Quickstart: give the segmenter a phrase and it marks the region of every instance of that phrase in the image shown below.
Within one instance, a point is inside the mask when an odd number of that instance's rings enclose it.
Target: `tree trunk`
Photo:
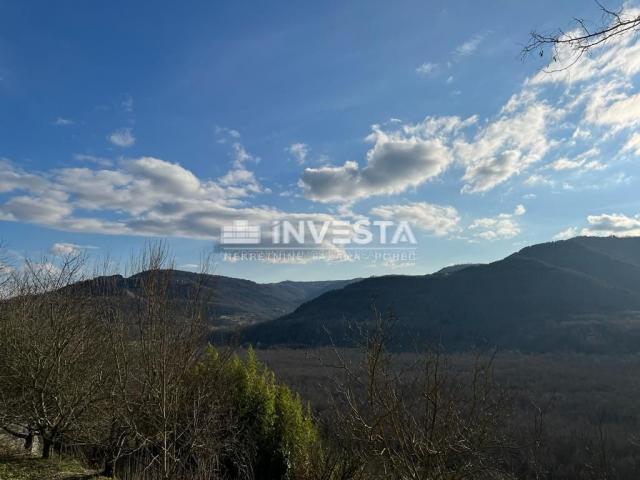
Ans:
[[[115,474],[115,463],[113,459],[109,458],[105,460],[105,464],[104,469],[102,473],[102,476],[109,478],[114,478]]]
[[[49,459],[51,451],[52,443],[50,439],[43,437],[42,438],[42,444],[43,442],[42,449],[42,458],[45,459]]]
[[[24,449],[30,453],[32,452],[33,448],[33,444],[34,438],[33,434],[30,432],[24,436]]]

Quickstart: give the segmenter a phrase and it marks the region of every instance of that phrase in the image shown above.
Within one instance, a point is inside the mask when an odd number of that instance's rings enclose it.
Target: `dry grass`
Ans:
[[[88,469],[75,459],[65,458],[54,458],[47,460],[26,455],[20,452],[4,447],[0,445],[0,479],[7,480],[107,480],[97,475],[96,472]]]

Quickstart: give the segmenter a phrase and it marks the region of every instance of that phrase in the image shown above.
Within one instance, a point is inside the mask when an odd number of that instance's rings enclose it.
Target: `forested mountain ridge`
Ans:
[[[214,327],[230,327],[257,323],[275,318],[290,312],[304,302],[334,288],[340,288],[350,282],[349,280],[327,281],[311,281],[303,282],[287,281],[276,283],[257,283],[252,281],[217,275],[200,274],[177,270],[167,271],[170,298],[175,302],[188,302],[198,289],[199,298],[207,304],[207,314],[209,323]],[[117,275],[92,279],[69,287],[78,290],[89,289],[92,295],[108,296],[118,300],[120,305],[126,308],[127,301],[140,296],[148,272],[143,272],[127,277]]]
[[[395,317],[394,342],[398,348],[410,348],[416,343],[437,341],[454,350],[480,344],[535,351],[568,350],[614,352],[640,350],[640,238],[615,238],[577,237],[572,239],[530,246],[501,260],[485,265],[456,266],[427,276],[388,276],[365,279],[323,294],[280,318],[246,329],[244,340],[260,345],[288,344],[319,345],[330,343],[348,344],[353,342],[353,325],[367,323],[371,317],[371,306],[392,312]]]

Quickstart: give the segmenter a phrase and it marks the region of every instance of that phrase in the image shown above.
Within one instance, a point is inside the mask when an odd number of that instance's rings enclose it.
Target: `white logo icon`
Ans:
[[[221,244],[259,244],[261,240],[261,231],[259,226],[249,225],[248,221],[240,220],[235,220],[232,225],[223,226],[220,241]]]

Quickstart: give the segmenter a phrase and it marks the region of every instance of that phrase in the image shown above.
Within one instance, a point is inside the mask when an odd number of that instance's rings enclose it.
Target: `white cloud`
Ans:
[[[37,192],[45,190],[48,184],[46,180],[37,174],[30,173],[16,166],[6,159],[0,158],[0,193],[4,193],[19,190],[27,190]]]
[[[616,80],[613,80],[607,83],[599,83],[597,89],[592,87],[588,88],[589,96],[585,110],[585,121],[591,124],[612,127],[614,131],[624,128],[636,126],[640,123],[640,94],[629,94],[627,91],[633,87],[626,82],[622,83]]]
[[[623,148],[623,151],[633,151],[634,154],[640,156],[640,133],[635,132],[628,138]]]
[[[218,143],[222,143],[222,144],[226,143],[230,139],[235,141],[240,139],[242,134],[237,130],[226,127],[216,126],[214,131],[217,138]]]
[[[134,112],[133,111],[134,103],[133,97],[129,96],[124,97],[126,98],[121,102],[121,105],[125,112],[130,113]]]
[[[273,221],[286,219],[323,221],[334,219],[331,215],[317,213],[311,214],[292,213],[269,207],[247,205],[246,200],[261,188],[250,171],[233,169],[218,179],[200,179],[179,164],[152,157],[122,160],[113,168],[63,168],[35,174],[24,172],[5,160],[1,175],[8,178],[3,190],[10,195],[0,206],[0,219],[38,224],[67,231],[121,235],[153,235],[212,239],[218,236],[221,226],[236,220],[246,220],[253,224],[269,226]]]
[[[575,227],[570,227],[560,232],[552,237],[553,240],[566,240],[577,236],[578,234],[578,229]]]
[[[132,132],[132,128],[122,128],[110,134],[108,138],[111,143],[115,145],[123,148],[127,148],[133,146],[136,140]]]
[[[438,63],[426,62],[416,68],[416,73],[421,76],[429,76],[435,74],[438,69]]]
[[[592,158],[600,154],[600,150],[596,147],[593,147],[588,150],[581,153],[572,159],[565,157],[560,158],[549,165],[554,171],[575,170],[585,171],[596,170],[603,170],[607,166],[596,160],[589,160]]]
[[[599,162],[599,161],[594,160],[592,161],[586,162],[583,166],[583,170],[586,171],[603,170],[607,168],[607,166]]]
[[[619,213],[615,214],[609,214],[591,215],[587,217],[588,227],[582,230],[582,235],[601,236],[607,236],[614,235],[622,237],[636,236],[640,236],[640,215],[636,215],[632,217]]]
[[[462,57],[468,56],[474,53],[478,48],[482,42],[484,38],[484,34],[478,34],[469,39],[460,45],[455,49],[455,55]]]
[[[515,209],[513,213],[503,213],[493,217],[488,217],[476,219],[469,227],[469,230],[474,231],[473,236],[480,239],[487,240],[496,240],[513,238],[521,233],[521,229],[517,217],[521,216],[527,211],[523,205],[518,205]]]
[[[299,183],[306,197],[313,200],[325,202],[352,201],[361,198],[376,195],[395,194],[420,185],[440,175],[453,162],[450,143],[456,132],[476,122],[475,116],[463,121],[457,117],[428,117],[421,123],[403,125],[395,130],[385,131],[378,125],[372,126],[372,132],[366,139],[374,145],[366,154],[366,164],[362,168],[356,161],[347,161],[341,166],[327,166],[305,169]]]
[[[62,194],[47,196],[34,196],[22,195],[13,197],[0,207],[0,219],[9,220],[19,220],[34,223],[44,223],[60,221],[69,215],[74,210],[67,202],[67,195]]]
[[[584,139],[592,136],[591,126],[607,128],[607,136],[620,130],[637,126],[640,122],[640,95],[636,93],[634,78],[640,71],[640,43],[634,35],[618,35],[591,49],[588,54],[582,54],[566,45],[560,45],[553,61],[546,68],[526,81],[525,87],[541,87],[551,84],[558,84],[566,87],[562,100],[568,108],[579,110],[581,108],[582,121],[574,132],[573,139]],[[624,11],[631,19],[640,15],[640,9],[627,4]],[[565,35],[581,34],[577,29]]]
[[[126,162],[126,171],[131,174],[151,184],[166,196],[171,195],[189,195],[199,191],[201,185],[199,179],[191,172],[180,165],[181,164],[167,162],[153,157],[143,157]],[[127,177],[123,176],[118,178],[117,183]]]
[[[61,117],[57,117],[54,121],[53,124],[57,126],[69,126],[74,124],[75,123],[73,120],[66,118]]]
[[[179,269],[180,268],[188,270],[197,270],[201,268],[201,265],[193,263],[189,263],[185,264],[179,265]]]
[[[105,167],[109,167],[113,166],[114,162],[108,158],[85,154],[75,154],[74,159],[80,162],[86,162],[93,163]]]
[[[75,255],[87,249],[95,249],[95,247],[88,245],[79,245],[72,243],[58,242],[60,243],[54,243],[49,249],[52,254],[58,256],[66,256]]]
[[[512,177],[525,171],[533,164],[541,160],[553,144],[547,138],[548,125],[561,114],[544,103],[536,100],[527,93],[513,96],[502,111],[500,116],[478,132],[472,141],[458,140],[455,144],[455,155],[459,162],[465,167],[463,192],[470,193],[487,192]]]
[[[233,187],[238,188],[242,191],[249,193],[268,193],[270,190],[264,188],[256,178],[253,172],[243,168],[239,168],[237,169],[231,170],[220,179],[220,184],[227,187]]]
[[[245,172],[236,174],[236,178],[243,175],[246,177],[246,165],[249,163],[260,163],[260,157],[251,154],[240,141],[241,137],[240,132],[231,128],[215,126],[215,133],[218,143],[223,144],[229,144],[231,147],[231,151],[233,168],[239,171],[243,171]]]
[[[567,85],[574,85],[584,82],[590,82],[595,79],[612,76],[630,77],[640,72],[640,44],[635,36],[631,34],[611,37],[607,42],[603,42],[600,46],[592,49],[589,55],[582,55],[578,56],[578,52],[569,46],[560,46],[555,59],[545,70],[540,72],[530,79],[528,83],[536,85],[551,83],[563,83]],[[629,17],[636,17],[640,14],[640,10],[630,6],[624,9]],[[582,33],[578,30],[567,32],[567,36]]]
[[[601,160],[600,151],[623,150],[623,145],[615,145],[617,132],[640,125],[640,95],[634,91],[634,75],[640,74],[640,43],[626,35],[625,40],[617,39],[610,47],[594,50],[592,55],[585,56],[564,72],[537,74],[525,81],[520,90],[509,99],[495,116],[469,123],[450,130],[441,127],[428,132],[429,125],[441,125],[450,120],[461,123],[459,117],[428,117],[429,121],[379,126],[374,126],[374,133],[370,136],[375,146],[367,152],[366,163],[352,159],[340,164],[305,170],[299,183],[308,199],[323,201],[353,201],[367,196],[396,194],[421,185],[454,166],[462,166],[462,193],[485,193],[526,173],[524,184],[528,186],[551,186],[564,184],[577,189],[575,176],[571,184],[557,179],[556,172],[594,172],[606,169],[610,164]],[[482,35],[472,38],[457,50],[459,54],[472,54],[482,41]],[[640,151],[640,136],[636,138],[628,136],[626,151]],[[581,155],[566,151],[567,147],[586,147]],[[383,168],[383,158],[389,159],[388,164],[398,164],[396,169]],[[432,73],[436,64],[425,64],[424,73]],[[552,161],[548,160],[550,152],[562,149]],[[535,171],[530,171],[538,164],[543,164]],[[555,85],[566,86],[563,92]],[[562,62],[549,68],[564,66]],[[377,177],[378,170],[385,173]]]
[[[261,158],[251,155],[245,148],[242,144],[238,142],[234,142],[232,145],[233,153],[234,157],[233,162],[234,167],[239,169],[244,168],[245,164],[250,162],[255,163],[259,163]]]
[[[547,177],[539,174],[533,174],[527,178],[524,182],[525,185],[531,187],[547,186],[551,186],[556,185],[554,181]]]
[[[300,165],[304,164],[306,160],[309,153],[310,149],[308,145],[304,143],[294,143],[285,149],[286,152],[293,156]]]
[[[406,221],[421,229],[438,236],[444,236],[460,231],[460,217],[456,209],[450,206],[443,206],[435,205],[424,202],[417,202],[408,204],[384,205],[373,208],[370,213],[375,216],[385,219],[397,222],[402,221]]]
[[[496,118],[479,127],[477,115],[464,120],[457,117],[430,117],[416,124],[407,123],[391,130],[384,130],[378,125],[373,125],[373,133],[367,137],[375,146],[367,152],[367,163],[362,168],[356,161],[349,161],[340,166],[329,166],[318,168],[307,168],[299,183],[308,199],[323,201],[349,201],[372,195],[396,194],[420,185],[444,172],[454,162],[464,168],[462,191],[466,193],[481,193],[489,191],[513,177],[526,171],[532,165],[540,161],[555,144],[549,137],[548,132],[566,114],[561,108],[553,108],[538,98],[535,92],[525,90],[510,98]],[[467,132],[475,126],[475,134],[469,137]]]
[[[419,185],[441,173],[451,161],[451,154],[440,141],[398,140],[378,139],[374,148],[367,154],[367,165],[361,170],[356,162],[349,161],[340,167],[305,168],[300,184],[307,198],[325,202],[351,201],[358,198],[376,195],[398,193]]]
[[[551,164],[551,168],[557,171],[566,170],[578,169],[583,163],[575,160],[571,160],[565,157],[559,159]]]
[[[584,140],[590,138],[591,138],[592,134],[589,130],[581,128],[582,127],[577,127],[574,131],[572,135],[572,139],[579,139]]]

